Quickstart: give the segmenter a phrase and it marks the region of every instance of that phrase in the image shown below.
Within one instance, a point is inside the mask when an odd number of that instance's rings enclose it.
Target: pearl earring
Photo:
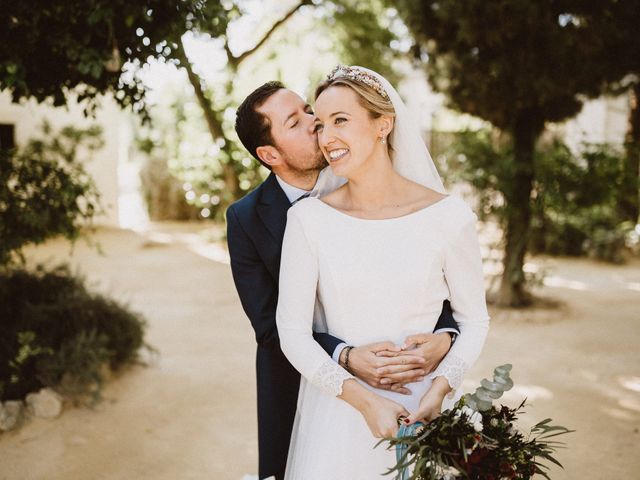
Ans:
[[[379,139],[381,144],[384,145],[386,144],[386,138],[384,137],[380,137]]]

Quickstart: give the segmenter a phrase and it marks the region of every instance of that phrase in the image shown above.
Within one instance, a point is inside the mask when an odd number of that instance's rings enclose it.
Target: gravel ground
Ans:
[[[142,312],[149,321],[147,341],[158,349],[160,354],[113,377],[104,390],[104,401],[93,409],[66,407],[61,417],[54,420],[32,419],[18,431],[0,435],[0,480],[150,479],[155,480],[210,479],[237,480],[257,469],[253,333],[237,299],[224,250],[205,242],[196,225],[162,224],[143,234],[120,230],[101,230],[97,236],[105,253],[101,256],[80,241],[70,256],[68,245],[58,240],[29,251],[30,260],[57,262],[66,259],[87,276],[91,286],[129,303],[132,309]],[[557,455],[566,470],[551,469],[552,479],[636,479],[640,468],[640,353],[640,261],[617,267],[585,260],[535,258],[531,264],[547,269],[546,284],[537,293],[558,302],[558,306],[517,312],[492,310],[492,328],[483,355],[464,383],[469,391],[498,364],[512,362],[516,386],[504,400],[513,406],[527,396],[530,405],[523,419],[524,426],[547,417],[577,431],[565,438],[568,448]]]

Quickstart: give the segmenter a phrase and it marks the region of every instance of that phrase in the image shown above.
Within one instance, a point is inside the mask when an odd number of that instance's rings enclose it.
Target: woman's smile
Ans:
[[[329,158],[329,162],[332,163],[337,161],[345,157],[349,152],[349,150],[345,148],[339,148],[333,150],[327,151],[328,156]]]

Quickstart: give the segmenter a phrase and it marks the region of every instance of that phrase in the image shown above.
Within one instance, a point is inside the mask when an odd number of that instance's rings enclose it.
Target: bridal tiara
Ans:
[[[366,85],[372,88],[384,98],[389,100],[389,96],[377,78],[366,71],[362,70],[357,67],[353,67],[341,65],[337,65],[334,69],[327,77],[328,82],[341,78],[348,78]]]

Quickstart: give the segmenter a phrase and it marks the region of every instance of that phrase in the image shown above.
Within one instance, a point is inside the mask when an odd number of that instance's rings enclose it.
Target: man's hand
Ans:
[[[426,372],[424,367],[425,361],[421,353],[413,354],[390,342],[381,342],[353,348],[349,354],[349,370],[359,379],[376,388],[390,390],[409,395],[412,392],[403,385],[414,382],[423,378]],[[340,355],[339,363],[344,367],[345,348]]]
[[[438,334],[420,334],[412,335],[406,338],[403,348],[400,352],[394,354],[398,356],[408,356],[413,357],[417,355],[421,357],[424,361],[423,368],[427,373],[431,373],[437,367],[449,350],[451,346],[451,337],[446,331]]]

